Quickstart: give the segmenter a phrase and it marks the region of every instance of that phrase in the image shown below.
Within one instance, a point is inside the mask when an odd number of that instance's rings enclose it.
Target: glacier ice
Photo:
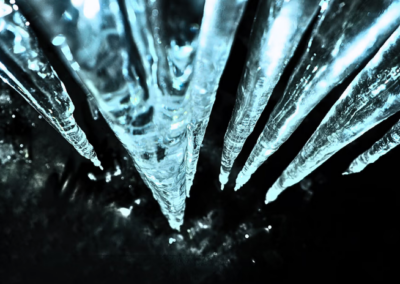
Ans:
[[[326,10],[321,16],[313,32],[306,51],[291,77],[285,91],[272,112],[266,125],[237,179],[235,189],[239,188],[247,182],[251,176],[293,133],[308,114],[330,91],[358,68],[363,61],[376,52],[386,39],[398,26],[400,19],[400,0],[377,1],[373,0],[332,0],[325,5]]]
[[[381,157],[400,144],[400,120],[379,140],[369,149],[360,155],[352,162],[347,170],[343,173],[344,175],[349,174],[361,172],[367,165],[375,162]]]
[[[198,41],[198,49],[195,59],[193,75],[188,92],[191,98],[192,107],[191,111],[192,117],[187,129],[188,142],[186,156],[186,188],[188,197],[195,174],[201,146],[209,120],[212,108],[215,101],[217,89],[224,69],[229,56],[235,33],[248,0],[206,0],[204,10],[204,14]]]
[[[0,76],[2,80],[13,88],[27,100],[29,104],[39,112],[81,155],[90,160],[97,166],[101,167],[101,164],[96,155],[92,146],[87,139],[85,134],[77,124],[73,116],[74,106],[65,88],[38,45],[37,40],[35,36],[29,27],[30,23],[26,20],[18,10],[18,6],[12,5],[7,1],[2,0],[0,3]]]
[[[250,134],[264,109],[283,71],[298,45],[303,34],[309,25],[313,17],[319,10],[319,0],[296,0],[288,1],[280,0],[278,1],[261,1],[259,4],[250,40],[246,66],[239,85],[234,109],[224,140],[220,175],[221,189],[226,184],[233,164],[241,150],[245,141]]]
[[[356,139],[370,129],[396,112],[400,110],[400,28],[397,28],[373,58],[352,82],[331,109],[303,148],[269,190],[266,196],[266,203],[273,201],[286,188],[300,181],[339,150]]]

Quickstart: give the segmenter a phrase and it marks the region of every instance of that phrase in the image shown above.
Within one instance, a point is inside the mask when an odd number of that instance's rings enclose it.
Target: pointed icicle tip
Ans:
[[[179,233],[180,231],[180,226],[182,225],[175,224],[171,224],[171,222],[169,223],[171,228],[178,231]]]
[[[95,157],[91,159],[92,163],[97,167],[98,167],[102,170],[104,170],[101,164],[101,163],[97,157],[96,155]]]
[[[274,196],[270,196],[273,194],[268,194],[267,192],[265,202],[266,205],[276,200],[277,196],[276,197]]]
[[[250,179],[246,177],[245,176],[242,172],[243,171],[241,171],[238,176],[236,180],[236,182],[234,190],[236,191],[240,189],[245,183],[246,185],[246,182]]]
[[[219,179],[221,186],[221,190],[223,190],[225,185],[227,184],[228,180],[229,173],[228,175],[227,175],[222,168],[221,166],[219,177]]]
[[[283,190],[284,192],[285,187],[280,186],[279,183],[279,178],[271,187],[268,191],[266,195],[265,204],[268,204],[276,200],[279,195]]]
[[[353,172],[349,169],[346,170],[346,171],[341,174],[344,175],[349,175],[355,173]]]

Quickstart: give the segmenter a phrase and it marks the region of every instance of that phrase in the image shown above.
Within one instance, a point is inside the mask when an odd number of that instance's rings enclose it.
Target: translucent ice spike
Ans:
[[[400,110],[400,27],[390,37],[374,57],[352,82],[328,113],[312,136],[300,152],[267,193],[266,203],[273,201],[286,188],[300,181],[339,150],[388,117]]]
[[[177,12],[166,13],[160,5],[168,1],[132,0],[121,1],[111,0],[60,0],[56,2],[51,0],[28,0],[44,22],[44,30],[52,39],[53,44],[61,50],[65,58],[78,74],[91,93],[95,96],[100,110],[119,139],[132,156],[137,169],[159,203],[162,211],[169,221],[172,228],[178,229],[183,221],[185,205],[185,170],[184,155],[186,148],[186,125],[188,120],[184,105],[185,86],[179,83],[187,81],[187,72],[179,72],[191,69],[188,59],[193,49],[191,45],[195,37],[192,31],[191,22],[182,22],[183,16],[178,14],[193,10],[192,6],[197,5],[199,1],[189,1]],[[157,48],[154,39],[154,30],[158,31]],[[122,17],[125,10],[131,23]],[[160,62],[173,62],[166,68]],[[47,13],[43,7],[51,9],[54,13]],[[173,34],[178,24],[180,33]],[[167,8],[174,9],[176,1]],[[168,23],[168,34],[163,23]],[[159,24],[156,30],[152,23]],[[125,33],[129,30],[128,23],[132,34]]]
[[[246,0],[206,0],[203,19],[201,26],[199,38],[199,45],[195,61],[195,65],[194,72],[189,92],[192,102],[192,118],[191,122],[188,126],[188,148],[186,156],[186,163],[187,181],[186,185],[188,197],[190,188],[193,182],[200,149],[215,99],[216,93],[222,73],[226,64],[231,48],[236,30],[244,10],[246,4]]]
[[[186,173],[184,160],[187,142],[186,137],[186,129],[190,116],[190,98],[187,94],[187,87],[192,75],[193,65],[193,60],[197,44],[198,27],[200,22],[203,9],[203,0],[177,0],[173,1],[158,0],[146,2],[147,25],[151,36],[148,43],[154,42],[154,49],[138,48],[144,52],[150,52],[153,58],[152,73],[152,79],[159,92],[158,101],[154,104],[155,109],[154,120],[158,128],[159,141],[157,145],[156,160],[151,161],[141,160],[136,160],[140,167],[147,170],[158,184],[151,184],[157,188],[156,199],[167,206],[164,215],[168,213],[171,227],[177,228],[181,225],[185,206],[186,192]],[[145,22],[141,13],[136,13],[136,19],[141,19],[141,22]],[[135,42],[139,35],[137,30],[134,34]],[[136,27],[131,27],[134,32]]]
[[[271,155],[286,141],[297,128],[308,114],[329,92],[349,75],[367,58],[376,51],[397,27],[400,21],[400,0],[385,0],[381,1],[369,0],[333,0],[323,7],[327,9],[319,20],[310,40],[307,51],[303,56],[300,63],[291,77],[283,95],[275,107],[265,127],[242,170],[239,174],[236,181],[236,189],[240,188],[261,165]]]
[[[39,47],[36,38],[29,27],[29,23],[18,11],[18,6],[15,5],[11,6],[9,1],[1,1],[0,2],[0,76],[3,81],[11,86],[25,98],[37,111],[43,115],[46,119],[81,155],[90,160],[97,166],[102,167],[97,157],[92,146],[88,141],[85,135],[74,120],[73,116],[74,106],[62,83]]]
[[[369,149],[356,158],[350,165],[348,169],[343,173],[344,175],[361,172],[367,165],[375,162],[381,157],[400,144],[400,120],[379,140]]]
[[[224,144],[220,174],[221,190],[227,182],[233,164],[240,152],[246,139],[251,133],[269,99],[271,94],[288,62],[292,56],[304,32],[319,9],[319,0],[313,0],[271,1],[260,1],[250,40],[250,44],[245,71],[240,82],[235,106],[224,140]]]

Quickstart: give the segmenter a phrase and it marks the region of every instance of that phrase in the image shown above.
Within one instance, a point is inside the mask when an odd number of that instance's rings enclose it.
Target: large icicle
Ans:
[[[191,122],[188,126],[188,147],[186,157],[186,177],[187,181],[186,186],[188,196],[194,177],[199,156],[200,149],[215,99],[218,86],[230,52],[236,30],[243,13],[247,0],[206,0],[203,19],[201,26],[199,38],[199,45],[196,57],[193,77],[189,90],[192,102],[192,118]]]
[[[339,150],[388,117],[400,110],[400,27],[390,37],[374,57],[352,82],[328,113],[312,136],[300,152],[267,193],[266,203],[273,201],[286,188],[300,181]]]
[[[188,122],[188,99],[185,94],[192,68],[191,63],[194,54],[197,31],[195,27],[199,25],[202,11],[201,1],[182,0],[170,5],[164,0],[128,0],[119,2],[115,0],[83,0],[77,1],[63,0],[63,9],[51,0],[30,0],[29,2],[41,16],[46,26],[45,30],[52,39],[54,45],[58,46],[67,60],[96,99],[100,110],[117,136],[132,156],[138,171],[160,205],[172,228],[178,229],[183,221],[186,195],[185,182],[185,174],[186,126]],[[131,35],[126,34],[128,21],[124,21],[119,3],[123,3],[130,23]],[[43,5],[51,6],[58,13],[49,14],[44,12]]]
[[[222,190],[227,181],[233,164],[240,152],[246,139],[252,132],[256,123],[269,100],[270,96],[289,60],[292,56],[302,36],[319,8],[319,0],[297,0],[287,1],[281,0],[275,1],[268,0],[260,2],[251,34],[246,66],[239,85],[235,107],[224,139],[221,168],[219,177]]]
[[[182,222],[186,196],[186,179],[185,156],[187,143],[186,132],[190,117],[190,96],[186,93],[192,75],[193,67],[193,60],[197,45],[198,29],[204,4],[204,0],[178,0],[173,2],[162,0],[148,0],[146,6],[147,16],[152,35],[156,57],[156,68],[153,76],[158,92],[158,99],[155,103],[155,111],[154,120],[158,127],[159,143],[157,155],[161,152],[161,159],[156,162],[148,163],[148,169],[159,181],[158,189],[159,193],[158,199],[165,200],[169,211],[181,213],[174,223],[170,220],[171,227],[178,229]]]
[[[400,120],[379,140],[369,149],[356,158],[350,165],[348,169],[343,173],[344,175],[349,174],[361,172],[367,165],[375,162],[381,157],[400,144]]]
[[[331,0],[328,5],[323,6],[327,9],[321,17],[311,37],[307,51],[303,56],[300,63],[291,77],[288,85],[283,95],[275,107],[264,129],[236,181],[236,189],[240,188],[261,165],[271,155],[287,140],[313,108],[336,86],[357,68],[361,63],[378,49],[399,24],[400,18],[400,0]]]
[[[90,160],[97,166],[102,167],[92,146],[88,141],[85,134],[79,127],[73,117],[74,106],[62,83],[39,47],[36,38],[29,27],[29,23],[18,11],[18,5],[10,5],[10,1],[0,0],[0,76],[3,81],[11,86],[19,93],[72,145],[81,155]]]

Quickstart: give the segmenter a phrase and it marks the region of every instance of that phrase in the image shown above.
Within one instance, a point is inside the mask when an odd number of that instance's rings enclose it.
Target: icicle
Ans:
[[[183,4],[179,8],[174,4],[168,6],[165,0],[150,1],[144,0],[133,0],[118,2],[114,0],[89,0],[75,1],[63,0],[64,10],[54,9],[58,14],[47,15],[41,8],[45,5],[55,7],[60,5],[50,0],[30,0],[29,2],[42,17],[46,31],[51,38],[54,45],[60,48],[67,60],[96,99],[99,109],[116,135],[133,158],[136,168],[160,205],[172,228],[178,229],[183,221],[185,205],[185,170],[184,155],[186,148],[186,125],[189,119],[185,94],[187,82],[190,78],[192,68],[190,63],[197,34],[191,22],[184,22],[199,10],[201,15],[201,0],[192,1],[182,0]],[[128,21],[123,20],[123,11],[131,22],[128,29]],[[118,3],[124,3],[122,12]],[[181,14],[189,12],[193,13],[186,16]],[[126,34],[129,28],[132,34]]]
[[[309,25],[313,17],[319,9],[319,0],[297,0],[287,1],[281,0],[279,1],[261,1],[258,8],[251,36],[246,68],[239,85],[235,107],[224,140],[221,168],[219,177],[222,190],[227,181],[233,164],[241,150],[245,141],[252,131],[267,103],[271,94],[288,62],[292,56],[303,34]]]
[[[188,85],[192,75],[193,65],[193,60],[197,45],[197,29],[192,28],[199,25],[202,9],[202,0],[179,0],[172,3],[164,0],[147,1],[146,11],[149,21],[148,26],[152,34],[152,39],[154,43],[153,53],[154,63],[152,71],[153,80],[158,90],[158,96],[155,105],[154,121],[158,127],[159,144],[157,150],[157,160],[148,165],[149,170],[158,181],[156,199],[167,204],[169,212],[174,212],[175,222],[169,217],[171,227],[178,229],[183,221],[183,217],[186,196],[185,161],[184,161],[187,143],[186,136],[186,127],[189,122],[190,114],[190,98],[187,94]],[[179,212],[179,218],[176,217]]]
[[[319,21],[310,39],[307,51],[303,56],[300,63],[291,77],[288,85],[282,97],[275,107],[264,129],[250,155],[244,167],[237,177],[236,184],[236,190],[246,183],[250,177],[292,134],[311,110],[336,86],[355,70],[363,61],[376,51],[397,27],[400,20],[400,0],[392,0],[379,1],[371,0],[332,0],[326,5],[326,9]]]
[[[381,157],[400,144],[400,120],[379,140],[369,149],[363,153],[354,160],[349,167],[343,174],[344,175],[361,172],[367,165],[375,162]]]
[[[46,119],[81,155],[90,160],[97,166],[101,168],[101,164],[96,155],[92,146],[88,141],[86,136],[77,124],[73,117],[74,106],[62,83],[39,47],[36,39],[29,27],[29,22],[19,13],[16,5],[11,6],[0,0],[0,48],[1,52],[0,61],[0,76],[4,82],[8,84],[24,97],[37,111],[43,115]]]
[[[220,79],[228,58],[233,41],[235,33],[247,2],[243,0],[206,0],[203,19],[201,26],[199,38],[199,45],[196,57],[193,77],[189,90],[192,102],[192,119],[187,131],[188,139],[188,147],[186,155],[186,187],[188,196],[194,177],[200,150],[215,98]]]
[[[390,37],[374,57],[352,82],[328,113],[312,136],[300,152],[267,193],[266,203],[273,201],[286,188],[300,181],[339,150],[356,139],[370,129],[396,112],[400,110],[400,27]]]

